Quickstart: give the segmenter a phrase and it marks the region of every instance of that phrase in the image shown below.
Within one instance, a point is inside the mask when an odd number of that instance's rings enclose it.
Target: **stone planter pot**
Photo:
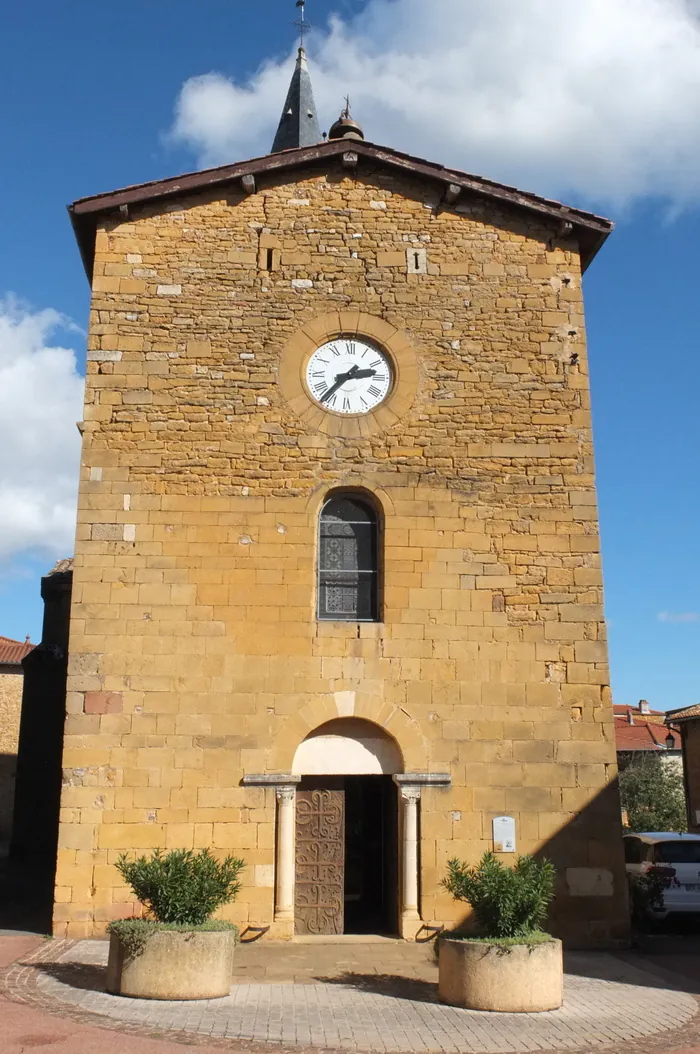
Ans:
[[[535,1012],[561,1008],[563,1000],[563,962],[561,941],[554,939],[538,944],[501,947],[467,939],[441,937],[439,943],[439,1000],[444,1003],[470,1009],[506,1012]]]
[[[111,933],[106,985],[107,992],[131,997],[170,1000],[207,999],[228,996],[232,981],[232,969],[235,944],[235,930],[201,931],[178,931],[156,930],[147,940],[141,952],[134,957],[130,957],[118,934]]]

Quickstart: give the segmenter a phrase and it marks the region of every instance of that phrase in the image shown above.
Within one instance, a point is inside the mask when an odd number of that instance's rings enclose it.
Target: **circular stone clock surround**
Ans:
[[[333,312],[318,316],[303,325],[288,341],[282,352],[278,376],[279,388],[287,403],[309,428],[331,435],[347,438],[367,436],[388,430],[402,418],[413,403],[418,385],[418,366],[416,353],[405,335],[389,323],[375,316],[360,312]],[[377,407],[363,414],[338,414],[329,411],[312,398],[306,384],[306,368],[309,360],[321,345],[340,337],[349,338],[354,336],[379,346],[390,361],[393,369],[393,383],[387,396]]]

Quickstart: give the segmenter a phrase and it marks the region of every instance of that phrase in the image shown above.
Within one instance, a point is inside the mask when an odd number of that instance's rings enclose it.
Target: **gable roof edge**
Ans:
[[[473,192],[483,197],[563,223],[571,224],[578,232],[583,273],[615,226],[611,220],[586,211],[569,207],[555,201],[474,175],[426,161],[391,149],[363,141],[340,139],[306,147],[296,148],[233,164],[131,186],[117,190],[76,200],[68,209],[87,275],[91,280],[94,255],[94,237],[98,216],[113,210],[222,186],[247,176],[285,171],[348,153],[355,153],[400,170]]]

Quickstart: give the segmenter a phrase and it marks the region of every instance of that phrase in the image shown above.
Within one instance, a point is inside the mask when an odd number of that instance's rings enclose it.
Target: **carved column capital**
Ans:
[[[275,788],[276,800],[281,803],[289,803],[294,801],[296,791],[296,787],[293,783],[289,785],[277,785]]]

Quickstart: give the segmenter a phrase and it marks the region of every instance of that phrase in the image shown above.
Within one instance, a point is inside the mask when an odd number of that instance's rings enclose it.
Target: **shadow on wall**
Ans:
[[[551,913],[552,931],[564,939],[569,947],[593,947],[618,942],[623,945],[628,943],[630,932],[627,879],[622,840],[622,825],[618,781],[616,776],[566,824],[547,840],[536,856],[550,858],[557,869],[556,895]]]
[[[628,945],[630,936],[627,881],[622,844],[622,829],[618,782],[616,777],[565,824],[544,840],[535,857],[550,859],[557,870],[556,893],[545,928],[564,941],[568,949],[589,949]],[[545,817],[544,803],[539,801],[536,792],[529,803],[531,810]],[[456,925],[471,929],[473,924],[468,911]],[[506,864],[514,863],[514,855],[499,856]],[[524,797],[540,788],[521,788]]]
[[[17,758],[15,754],[0,754],[0,855],[9,844],[11,835]]]

